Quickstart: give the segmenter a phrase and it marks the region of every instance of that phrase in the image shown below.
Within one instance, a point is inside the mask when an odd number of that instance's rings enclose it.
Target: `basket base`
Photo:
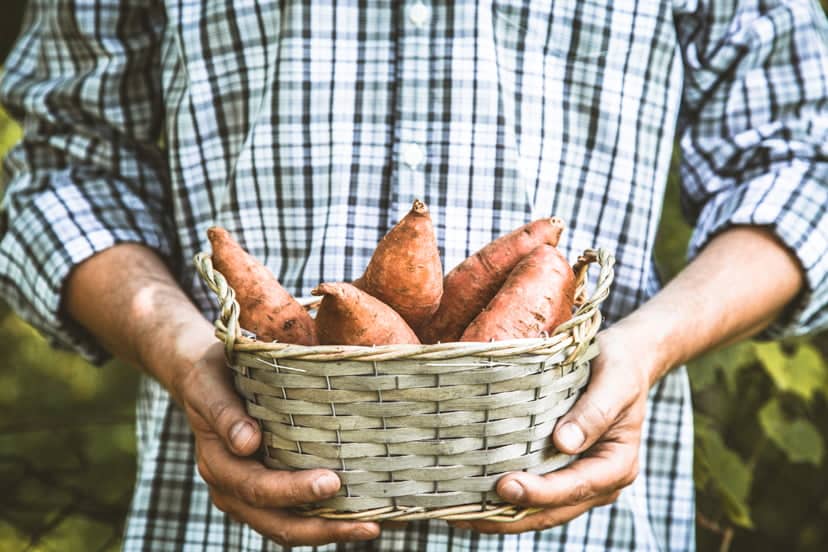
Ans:
[[[435,509],[426,509],[419,507],[396,507],[392,506],[359,512],[339,512],[329,508],[321,508],[306,510],[296,510],[298,514],[309,517],[320,517],[328,519],[360,521],[399,521],[403,522],[433,519],[449,521],[459,521],[482,520],[507,523],[518,521],[543,509],[539,508],[527,508],[509,504],[498,504],[486,503],[486,505],[472,504]]]

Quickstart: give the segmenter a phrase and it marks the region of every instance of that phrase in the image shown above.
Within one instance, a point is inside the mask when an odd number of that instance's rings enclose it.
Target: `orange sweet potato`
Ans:
[[[544,332],[550,332],[560,324],[571,318],[575,291],[575,273],[556,247],[548,245],[540,245],[518,263],[501,288],[487,306],[472,322],[461,337],[461,341],[492,341],[537,337]]]
[[[302,306],[284,289],[270,271],[261,263],[242,248],[225,229],[218,227],[210,227],[207,232],[212,248],[212,265],[223,275],[234,290],[240,307],[239,322],[241,327],[256,334],[257,339],[261,341],[278,341],[288,343],[306,345],[316,345],[318,341],[313,320]]]
[[[418,344],[419,340],[414,332],[406,323],[402,317],[389,306],[376,298],[348,283],[322,283],[313,290],[311,294],[323,297],[315,320],[320,343],[324,345],[361,345],[365,346],[391,344]]]
[[[431,317],[438,308],[443,291],[442,267],[433,226],[428,210],[423,202],[415,200],[409,213],[380,240],[364,274],[352,284],[394,308],[412,328],[418,328]]]
[[[490,302],[519,261],[541,244],[557,246],[565,224],[560,218],[554,217],[533,221],[493,241],[466,259],[446,275],[443,284],[443,295],[439,308],[427,325],[419,332],[423,343],[449,342],[457,341],[471,322]]]

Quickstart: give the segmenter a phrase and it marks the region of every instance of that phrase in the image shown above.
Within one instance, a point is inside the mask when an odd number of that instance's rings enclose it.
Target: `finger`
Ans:
[[[458,529],[468,529],[482,533],[513,534],[547,529],[570,521],[592,508],[609,504],[617,500],[619,493],[617,492],[610,495],[595,498],[589,501],[573,506],[566,506],[542,511],[515,522],[499,522],[482,520],[474,521],[448,522]]]
[[[228,452],[219,440],[201,439],[198,442],[198,452],[197,456],[199,473],[208,485],[251,506],[261,508],[280,508],[312,503],[335,495],[340,486],[340,481],[334,472],[322,469],[295,471],[272,470],[267,468],[257,461],[239,458]]]
[[[335,542],[358,541],[370,540],[379,536],[380,528],[376,522],[335,521],[316,517],[304,517],[281,510],[272,510],[253,507],[231,496],[218,493],[211,497],[218,508],[240,521],[249,525],[258,532],[284,546],[312,545],[322,545]]]
[[[234,389],[230,372],[225,366],[222,345],[217,342],[205,356],[184,374],[177,385],[186,405],[202,418],[210,430],[219,436],[230,451],[240,456],[249,456],[258,450],[261,442],[261,434],[258,424],[246,414],[243,402]],[[193,429],[199,431],[198,423],[193,423]]]
[[[603,442],[586,456],[559,470],[542,476],[523,472],[516,472],[505,476],[498,481],[497,491],[503,499],[515,504],[550,508],[554,507],[571,506],[590,501],[597,497],[610,494],[633,482],[638,472],[638,445],[636,440],[630,442]]]
[[[553,432],[553,442],[558,449],[569,454],[578,454],[592,446],[617,420],[623,411],[632,404],[639,395],[638,385],[633,380],[634,378],[625,379],[617,370],[605,369],[603,358],[599,356],[594,363],[590,381],[585,391],[578,399],[568,413],[559,419]]]

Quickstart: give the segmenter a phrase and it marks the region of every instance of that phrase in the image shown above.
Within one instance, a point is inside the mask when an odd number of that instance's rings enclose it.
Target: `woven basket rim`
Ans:
[[[355,360],[444,359],[465,356],[499,357],[533,353],[538,354],[550,354],[572,345],[576,345],[569,358],[576,356],[585,348],[591,336],[579,335],[578,328],[582,325],[601,317],[599,306],[608,296],[614,273],[615,258],[608,250],[600,249],[586,249],[573,266],[576,276],[576,302],[579,306],[571,319],[557,327],[551,335],[538,337],[488,342],[451,342],[432,344],[399,344],[372,346],[340,345],[299,345],[280,342],[264,342],[248,336],[249,332],[239,326],[240,307],[235,298],[235,291],[220,272],[214,268],[210,253],[200,252],[195,255],[193,261],[197,272],[219,300],[219,316],[214,322],[217,338],[225,343],[225,350],[229,359],[235,352],[266,353],[283,358],[301,358],[309,360]],[[588,298],[585,291],[587,270],[591,263],[598,263],[600,270],[596,286]]]

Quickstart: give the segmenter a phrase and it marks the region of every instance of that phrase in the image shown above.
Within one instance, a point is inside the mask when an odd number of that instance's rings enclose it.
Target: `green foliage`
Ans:
[[[11,119],[10,119],[5,110],[0,105],[0,160],[2,160],[7,152],[21,137],[21,128]]]
[[[722,375],[728,393],[735,396],[739,390],[738,376],[742,369],[755,363],[757,358],[755,344],[748,342],[743,342],[721,350],[714,354],[709,355],[706,359],[706,367],[698,370],[692,374],[691,383],[692,388],[695,393],[700,393],[708,386],[717,383],[717,375]]]
[[[0,304],[0,342],[3,348],[0,376],[0,485],[0,550],[62,551],[115,550],[119,547],[122,528],[133,486],[135,467],[134,404],[137,377],[133,369],[113,364],[100,368],[92,367],[76,355],[50,349],[44,339]],[[20,136],[20,128],[0,108],[0,160]]]
[[[735,452],[727,447],[711,419],[700,414],[695,421],[696,441],[695,448],[696,452],[695,471],[696,486],[701,489],[718,494],[722,502],[723,511],[732,522],[748,529],[753,527],[747,502],[752,481],[752,474],[748,467]]]
[[[817,552],[828,549],[828,535],[823,526],[828,504],[825,499],[828,482],[825,457],[828,417],[825,355],[813,344],[824,343],[824,335],[812,339],[778,343],[747,343],[712,353],[690,364],[696,419],[695,463],[701,550],[727,545],[720,549],[746,550],[796,550]],[[744,494],[745,471],[751,474],[750,490]]]
[[[811,401],[815,393],[819,391],[825,393],[828,388],[828,376],[825,369],[825,363],[820,354],[813,346],[803,345],[797,348],[796,353],[792,356],[785,355],[779,343],[767,343],[756,346],[756,353],[765,370],[772,379],[779,390],[792,392],[807,401]]]
[[[92,367],[75,355],[50,349],[43,339],[4,308],[0,310],[0,339],[4,344],[3,369],[0,373],[0,411],[4,412],[0,428],[0,550],[117,550],[134,479],[135,461],[134,421],[134,399],[136,375],[133,369],[113,364],[100,368]]]
[[[786,454],[789,463],[808,462],[817,467],[822,465],[824,449],[822,436],[814,425],[806,419],[802,418],[791,419],[784,413],[779,399],[772,397],[761,409],[758,414],[761,427],[767,437]]]

